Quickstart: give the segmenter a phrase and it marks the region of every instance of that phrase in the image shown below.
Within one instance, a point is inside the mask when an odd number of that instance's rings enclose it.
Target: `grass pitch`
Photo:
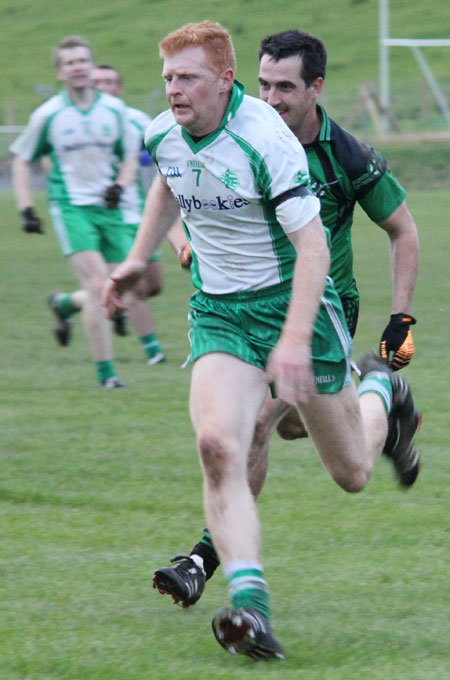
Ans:
[[[448,621],[450,598],[448,585],[449,535],[448,339],[449,335],[448,219],[450,200],[447,192],[412,192],[407,200],[421,230],[422,262],[414,312],[419,321],[413,332],[418,352],[405,373],[425,414],[418,438],[425,465],[416,486],[405,494],[396,489],[388,463],[381,461],[368,488],[362,494],[349,496],[331,482],[308,441],[288,443],[273,437],[270,472],[259,505],[264,532],[265,566],[272,594],[273,626],[286,651],[285,662],[259,663],[225,654],[213,638],[209,622],[216,608],[227,602],[224,578],[218,573],[195,608],[185,611],[151,589],[151,571],[194,545],[203,527],[200,472],[187,411],[189,369],[179,369],[188,351],[186,312],[191,286],[169,249],[164,248],[165,290],[152,304],[169,363],[148,368],[134,336],[115,339],[118,368],[127,390],[98,390],[79,318],[74,321],[74,342],[67,348],[58,348],[51,334],[52,319],[45,300],[52,290],[69,290],[77,285],[59,251],[47,219],[45,236],[22,234],[11,194],[0,194],[3,234],[0,262],[2,325],[2,430],[0,496],[0,598],[0,677],[4,680],[205,680],[209,678],[335,680],[442,680],[449,666]],[[389,316],[390,279],[386,236],[359,211],[354,229],[357,276],[362,299],[355,355],[376,345]],[[38,197],[40,213],[45,214],[44,198]]]

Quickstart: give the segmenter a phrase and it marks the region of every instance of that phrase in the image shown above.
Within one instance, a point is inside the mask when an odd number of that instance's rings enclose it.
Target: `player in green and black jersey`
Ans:
[[[262,41],[259,53],[260,62],[259,81],[261,98],[275,108],[305,148],[307,155],[313,189],[321,202],[321,219],[331,232],[331,274],[346,311],[349,328],[353,336],[356,329],[359,298],[353,272],[353,256],[351,234],[355,204],[359,203],[371,220],[387,231],[391,246],[393,274],[392,318],[382,337],[384,353],[394,352],[394,368],[399,368],[408,363],[414,351],[408,323],[398,318],[410,318],[412,298],[418,267],[418,242],[416,226],[405,204],[405,191],[392,175],[383,156],[371,147],[361,142],[328,117],[324,109],[316,103],[325,79],[327,55],[325,47],[319,39],[302,32],[292,30],[269,36]],[[402,323],[402,333],[395,330]]]

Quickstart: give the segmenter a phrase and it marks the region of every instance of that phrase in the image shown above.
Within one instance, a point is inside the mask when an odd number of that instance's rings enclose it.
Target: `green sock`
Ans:
[[[81,309],[73,304],[71,297],[71,294],[63,294],[63,293],[55,297],[55,302],[58,310],[63,317],[67,318],[81,311]]]
[[[99,361],[95,362],[98,378],[99,382],[101,383],[111,377],[117,376],[116,374],[113,360],[108,360],[104,361]]]
[[[358,389],[358,396],[370,392],[376,393],[382,400],[387,414],[390,412],[392,405],[392,385],[384,372],[370,371],[363,379]]]
[[[141,337],[139,339],[144,349],[147,358],[151,359],[159,353],[163,354],[161,346],[157,338],[156,334],[152,333]]]
[[[264,577],[262,568],[256,564],[250,568],[246,568],[243,563],[241,568],[234,569],[232,564],[225,572],[228,583],[228,589],[230,598],[234,608],[239,609],[243,607],[251,607],[257,610],[261,613],[268,619],[270,618],[269,595],[268,587]]]

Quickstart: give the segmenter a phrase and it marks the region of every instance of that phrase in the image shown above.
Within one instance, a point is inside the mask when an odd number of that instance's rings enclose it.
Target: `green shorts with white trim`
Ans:
[[[211,295],[198,290],[190,299],[191,310],[189,316],[191,349],[190,360],[194,361],[208,353],[222,352],[234,355],[244,361],[264,370],[270,353],[277,342],[285,320],[291,292],[291,282],[287,282],[256,291],[249,291],[226,295]],[[313,369],[318,393],[337,393],[352,381],[350,364],[352,343],[340,300],[330,280],[328,280],[315,323],[312,344]]]

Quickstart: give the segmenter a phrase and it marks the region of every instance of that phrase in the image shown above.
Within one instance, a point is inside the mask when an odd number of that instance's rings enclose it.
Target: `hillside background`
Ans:
[[[305,0],[208,0],[201,2],[194,0],[114,0],[94,3],[90,0],[80,0],[76,3],[65,0],[0,0],[2,87],[0,95],[0,124],[24,125],[31,111],[58,88],[51,59],[51,50],[65,34],[80,33],[93,44],[96,60],[116,64],[124,74],[125,98],[129,104],[155,115],[166,107],[157,44],[166,33],[189,21],[216,20],[224,24],[233,36],[238,62],[237,77],[245,83],[248,94],[257,94],[257,52],[261,37],[269,33],[296,27],[322,37],[327,47],[329,56],[326,86],[321,99],[332,117],[354,133],[369,141],[376,137],[376,130],[362,93],[368,91],[378,94],[378,0],[316,0],[312,3]],[[439,186],[448,183],[448,168],[450,157],[449,127],[434,100],[409,48],[391,48],[391,89],[393,121],[396,133],[408,137],[409,161],[405,162],[405,146],[381,145],[381,150],[386,152],[408,181],[417,182],[417,167],[432,168],[429,182]],[[390,38],[448,38],[450,33],[448,5],[440,0],[427,0],[417,3],[406,0],[391,0]],[[445,95],[450,99],[450,48],[424,48],[423,52]],[[0,134],[0,158],[7,156],[7,147],[11,140]],[[413,144],[428,135],[426,146]]]

